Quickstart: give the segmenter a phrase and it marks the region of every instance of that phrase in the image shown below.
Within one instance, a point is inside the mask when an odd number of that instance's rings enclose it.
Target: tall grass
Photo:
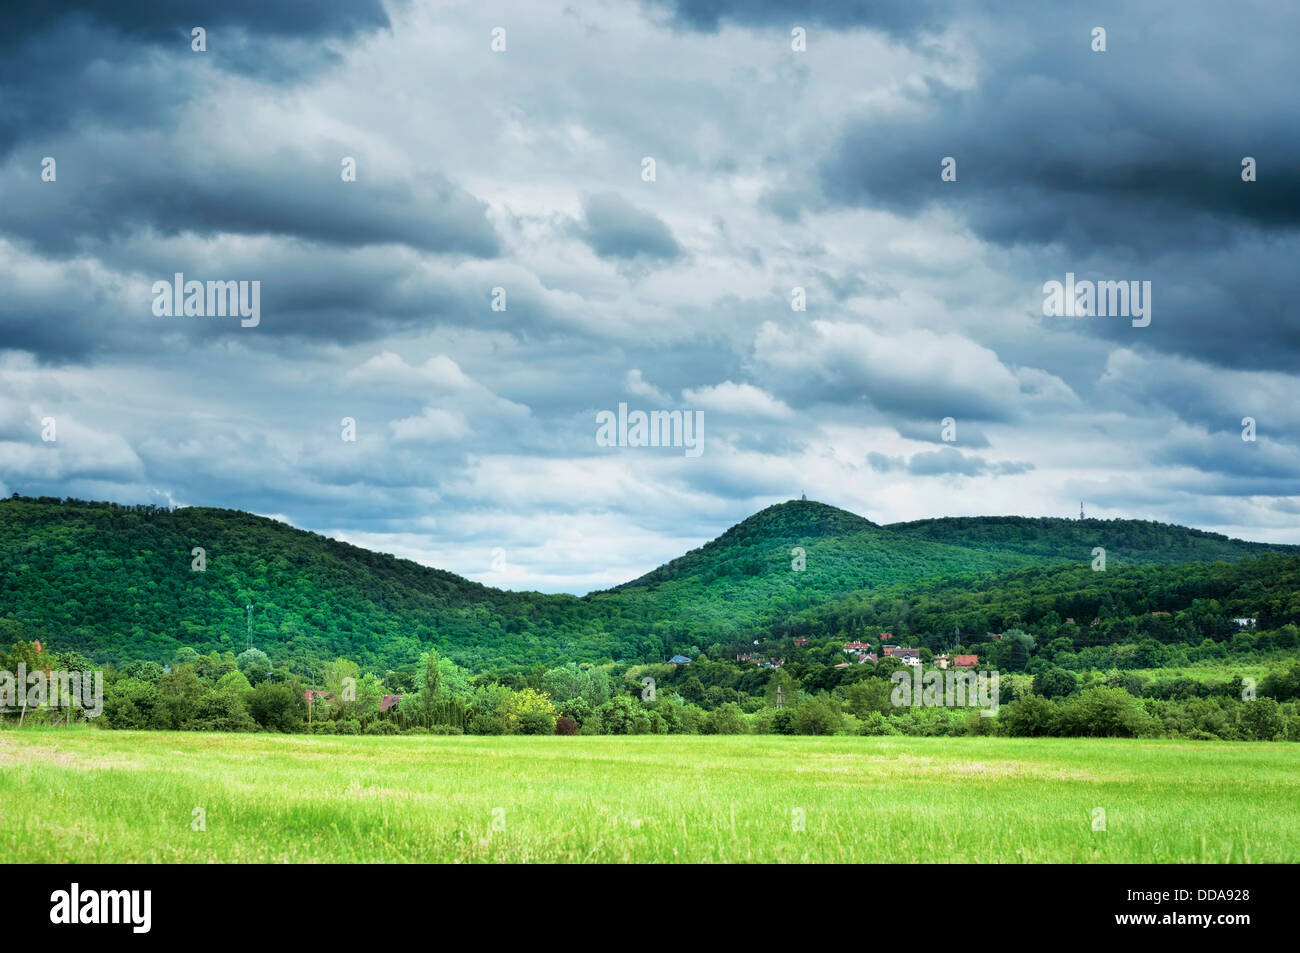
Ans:
[[[1300,858],[1300,747],[1293,744],[1196,743],[1097,739],[912,738],[701,736],[567,737],[340,737],[118,732],[51,728],[0,732],[0,859],[16,862],[584,862],[1293,862]]]

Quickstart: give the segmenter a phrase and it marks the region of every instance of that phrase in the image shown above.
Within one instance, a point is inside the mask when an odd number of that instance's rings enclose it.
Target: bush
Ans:
[[[505,713],[507,724],[512,731],[519,734],[553,734],[557,713],[548,696],[533,689],[526,688],[512,694],[507,700],[505,706]]]
[[[577,722],[573,719],[567,716],[561,716],[556,720],[555,727],[555,734],[566,736],[570,736],[576,733],[578,726]]]
[[[286,732],[300,731],[306,716],[306,703],[303,695],[290,686],[282,683],[263,682],[247,693],[246,698],[248,712],[259,725],[268,730]]]
[[[842,716],[838,704],[829,699],[813,698],[804,702],[795,710],[793,723],[796,733],[806,735],[834,735],[842,729]]]
[[[504,714],[492,712],[476,712],[472,717],[468,726],[469,733],[484,736],[503,735],[507,733],[507,722]]]
[[[539,711],[522,711],[516,715],[516,725],[517,733],[523,735],[547,735],[555,733],[556,717],[550,713]]]
[[[705,734],[733,735],[745,733],[745,722],[739,707],[733,703],[726,703],[709,713],[705,720]]]
[[[361,726],[359,721],[355,719],[345,719],[337,722],[335,726],[337,735],[357,735],[361,733]]]
[[[1054,734],[1057,726],[1057,706],[1040,696],[1031,694],[1017,700],[1008,705],[1001,705],[997,718],[1002,734],[1017,737],[1040,737]]]
[[[898,735],[899,731],[888,717],[878,711],[869,711],[860,718],[859,735],[875,736]]]
[[[1240,707],[1238,722],[1243,737],[1249,740],[1258,740],[1269,741],[1285,736],[1287,727],[1285,719],[1277,702],[1271,698],[1258,698],[1257,700],[1243,703]]]
[[[786,708],[776,709],[772,717],[771,724],[771,731],[776,734],[789,735],[793,735],[797,733],[794,723],[794,714],[792,709]]]
[[[1062,704],[1059,711],[1059,731],[1068,736],[1103,737],[1157,737],[1161,732],[1160,726],[1132,695],[1120,688],[1098,686],[1088,690]]]

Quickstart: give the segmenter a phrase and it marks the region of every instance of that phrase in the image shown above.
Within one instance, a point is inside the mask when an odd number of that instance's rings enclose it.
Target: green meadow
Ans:
[[[0,858],[8,862],[951,862],[1294,862],[1300,859],[1300,747],[1294,744],[1072,739],[725,736],[477,737],[410,736],[374,737],[118,732],[72,727],[0,731]]]

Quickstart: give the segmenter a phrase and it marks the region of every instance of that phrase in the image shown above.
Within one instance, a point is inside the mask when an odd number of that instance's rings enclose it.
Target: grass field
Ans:
[[[85,728],[0,731],[0,860],[8,862],[661,862],[665,861],[890,862],[1293,862],[1300,860],[1300,745],[1073,739],[785,737],[760,736],[506,737],[367,737],[111,732]],[[1105,830],[1093,830],[1093,811],[1105,810]]]

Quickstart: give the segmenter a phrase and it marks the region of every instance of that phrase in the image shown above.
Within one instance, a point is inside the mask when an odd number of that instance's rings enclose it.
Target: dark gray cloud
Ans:
[[[148,43],[159,44],[180,36],[187,37],[194,26],[252,30],[285,37],[349,36],[363,30],[387,26],[389,21],[381,0],[326,0],[303,4],[290,0],[224,0],[219,4],[198,0],[136,0],[128,4],[107,4],[91,0],[69,0],[57,3],[9,4],[0,11],[0,46],[16,46],[31,36],[46,32],[69,21],[80,21]]]
[[[470,0],[452,0],[433,18],[418,5],[238,3],[211,10],[158,2],[123,10],[79,2],[37,17],[11,4],[0,16],[0,488],[25,492],[247,508],[513,588],[581,589],[621,582],[695,546],[763,506],[806,493],[884,522],[961,513],[1092,514],[1167,519],[1238,535],[1293,541],[1300,419],[1295,403],[1297,226],[1294,8],[1249,0],[1229,19],[1171,4],[1140,8],[1110,0],[1077,12],[1022,0],[918,3],[618,2],[557,14],[527,0],[505,0],[489,22]],[[704,455],[595,446],[594,415],[623,401],[643,409],[705,409]],[[1042,283],[1071,271],[1085,278],[1152,281],[1153,322],[1042,317]],[[261,320],[153,316],[151,284],[181,271],[192,280],[261,280]],[[484,576],[494,546],[506,547],[518,577]],[[60,419],[57,447],[35,436],[45,414]],[[508,26],[509,53],[491,53],[487,28]],[[1240,182],[1240,155],[1259,158],[1259,182]],[[1088,50],[1090,28],[1108,27],[1108,53]],[[208,53],[189,51],[190,26],[208,29]],[[794,25],[808,27],[808,54],[789,50]],[[958,182],[939,181],[940,158],[958,158]],[[643,155],[658,157],[658,182],[639,180]],[[358,159],[358,182],[340,181],[341,157]],[[59,160],[58,183],[39,180],[45,155]],[[1258,419],[1259,443],[1239,439],[1245,415]],[[340,440],[342,417],[358,421],[357,443]],[[941,419],[956,418],[956,444],[942,441]],[[805,288],[807,311],[791,310],[791,288]],[[491,309],[493,287],[507,290],[508,309]]]
[[[1300,179],[1286,172],[1300,163],[1300,126],[1290,89],[1300,82],[1300,71],[1284,37],[1300,31],[1300,9],[1255,3],[1253,13],[1205,24],[1194,17],[1172,27],[1164,9],[1102,5],[1084,17],[1052,7],[1018,5],[995,7],[1014,15],[993,22],[988,8],[955,11],[954,28],[969,20],[980,63],[976,83],[959,88],[930,77],[907,109],[851,117],[818,163],[817,187],[802,194],[805,209],[819,204],[886,209],[907,217],[938,209],[955,212],[978,237],[1031,257],[1040,271],[1024,272],[1027,306],[1039,308],[1041,282],[1087,269],[1097,278],[1152,280],[1158,300],[1152,326],[1137,333],[1117,322],[1087,321],[1085,332],[1139,347],[1188,355],[1236,368],[1293,366],[1300,353],[1300,337],[1285,305],[1297,291],[1293,263],[1300,244]],[[1204,64],[1249,48],[1254,69],[1269,81],[1225,80],[1204,72]],[[1090,29],[1105,24],[1108,51],[1091,50]],[[940,162],[947,156],[957,160],[957,181],[940,181]],[[1248,155],[1258,162],[1257,182],[1242,181],[1242,159]],[[789,218],[794,196],[769,196],[773,209]]]
[[[165,237],[182,234],[282,235],[324,244],[355,247],[396,242],[422,251],[490,257],[500,252],[500,239],[486,217],[486,205],[436,171],[426,170],[410,181],[375,182],[362,161],[358,182],[341,181],[341,161],[349,144],[340,143],[333,153],[283,153],[265,156],[261,161],[219,161],[219,150],[229,143],[213,142],[213,149],[193,149],[188,157],[146,149],[124,153],[119,142],[99,152],[53,150],[59,177],[53,184],[39,180],[39,161],[31,162],[31,174],[0,187],[8,211],[0,230],[45,250],[61,254],[99,242],[114,242],[146,229]]]
[[[291,0],[238,0],[228,3],[200,3],[193,0],[158,0],[119,4],[78,0],[67,3],[4,4],[0,12],[0,94],[6,107],[0,110],[0,159],[22,142],[80,124],[112,124],[118,127],[142,127],[156,122],[226,71],[277,82],[299,79],[338,59],[325,40],[349,38],[390,25],[380,0],[331,0],[319,3],[298,3]],[[199,26],[207,31],[207,53],[191,51],[191,30]]]
[[[646,259],[669,261],[680,257],[682,250],[667,225],[653,213],[641,209],[614,193],[600,193],[589,197],[584,204],[585,223],[579,228],[579,234],[595,253],[603,258],[624,259]]]

